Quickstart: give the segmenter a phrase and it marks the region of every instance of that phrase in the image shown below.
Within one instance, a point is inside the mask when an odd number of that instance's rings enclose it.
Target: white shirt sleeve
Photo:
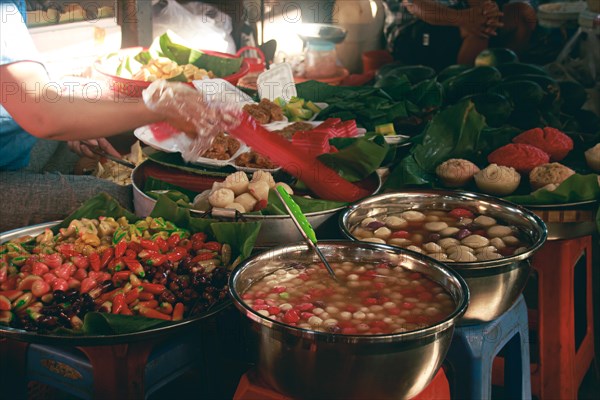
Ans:
[[[18,61],[27,60],[39,61],[39,54],[29,33],[23,17],[14,3],[3,3],[0,3],[0,65]]]

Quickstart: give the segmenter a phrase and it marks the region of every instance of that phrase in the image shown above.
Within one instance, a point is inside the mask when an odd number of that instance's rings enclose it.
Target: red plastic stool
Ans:
[[[547,241],[534,257],[533,266],[538,275],[537,309],[529,309],[529,319],[530,331],[537,331],[539,347],[539,362],[531,364],[532,394],[542,399],[558,398],[563,399],[572,399],[577,398],[578,389],[594,358],[594,330],[592,288],[592,236],[585,236],[576,239]],[[494,364],[494,378],[498,377],[498,384],[503,382],[503,370],[502,359]],[[580,319],[585,317],[585,328],[576,336],[576,313]],[[576,272],[585,275],[585,285],[575,290]],[[586,298],[581,300],[581,304],[575,304],[583,290]]]
[[[267,387],[262,385],[254,370],[251,370],[243,375],[239,383],[233,398],[235,400],[293,400],[291,398],[281,394]],[[440,368],[430,384],[419,394],[412,399],[414,400],[450,400],[450,389],[448,381],[443,368]]]

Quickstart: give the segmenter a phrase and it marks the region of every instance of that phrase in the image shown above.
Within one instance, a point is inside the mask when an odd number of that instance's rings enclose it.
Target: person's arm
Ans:
[[[460,10],[453,9],[441,4],[434,0],[411,0],[413,1],[404,0],[403,4],[411,14],[427,23],[432,25],[449,26],[458,26],[459,24]]]
[[[39,138],[59,140],[82,140],[99,138],[119,134],[147,124],[163,120],[162,116],[151,111],[146,107],[142,99],[122,98],[116,100],[100,99],[71,96],[61,91],[57,83],[50,82],[44,67],[36,62],[23,61],[0,66],[0,102],[19,125],[29,133]]]
[[[493,7],[490,3],[496,5],[489,0],[469,0],[469,4],[473,1],[473,6],[466,9],[454,9],[441,4],[434,0],[404,0],[403,4],[411,14],[431,25],[452,26],[472,31],[484,36],[494,35],[499,22],[497,20],[502,14],[497,7]]]

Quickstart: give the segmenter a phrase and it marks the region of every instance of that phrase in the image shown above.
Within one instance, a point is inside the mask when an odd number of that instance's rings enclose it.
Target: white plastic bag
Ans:
[[[213,6],[198,2],[181,5],[175,0],[162,0],[153,6],[153,36],[158,37],[170,29],[185,41],[187,45],[196,49],[217,51],[232,54],[236,51],[235,44],[231,35],[232,29],[231,17],[221,12]]]
[[[142,94],[144,102],[149,109],[164,116],[170,124],[185,132],[175,135],[174,139],[177,147],[182,153],[182,158],[187,162],[192,162],[206,152],[210,147],[214,138],[218,133],[227,131],[238,125],[245,99],[225,93],[216,95],[213,89],[220,87],[218,83],[212,86],[197,85],[197,89],[180,82],[170,82],[163,80],[156,80]],[[201,92],[204,87],[206,93]]]

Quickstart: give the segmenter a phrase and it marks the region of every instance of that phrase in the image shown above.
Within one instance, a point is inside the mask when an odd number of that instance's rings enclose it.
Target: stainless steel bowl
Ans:
[[[517,255],[494,260],[458,263],[448,263],[448,266],[460,274],[468,284],[471,295],[470,306],[459,324],[487,322],[497,318],[511,307],[523,290],[531,270],[530,258],[543,244],[547,237],[547,230],[543,221],[532,212],[520,206],[489,196],[474,193],[434,190],[396,192],[374,196],[354,204],[340,215],[340,226],[345,236],[357,240],[351,233],[355,226],[366,217],[398,214],[406,210],[426,210],[430,209],[445,210],[461,207],[469,209],[477,213],[495,217],[507,223],[515,226],[530,239],[531,245],[526,252]]]
[[[268,248],[279,245],[299,241],[303,238],[288,215],[270,215],[266,216],[258,215],[243,215],[242,221],[261,221],[262,225],[254,247],[260,249]],[[145,194],[142,189],[146,178],[145,169],[148,163],[142,163],[132,171],[133,198],[135,214],[140,217],[144,217],[150,215],[156,203],[156,200]],[[331,220],[331,228],[337,232],[335,217],[344,207],[338,207],[336,208],[317,212],[307,213],[306,215],[313,228],[316,230],[327,222]],[[218,212],[207,216],[205,212],[191,210],[192,215],[198,217],[204,216],[229,221],[237,220],[235,210],[227,209],[219,209]],[[381,185],[381,180],[378,174],[374,173],[371,177],[375,188],[373,193],[377,193],[380,189]]]
[[[319,332],[290,326],[262,316],[246,305],[241,296],[256,280],[284,266],[299,262],[314,262],[318,260],[313,252],[304,243],[277,247],[246,260],[233,271],[230,277],[230,291],[235,305],[250,321],[249,325],[258,342],[258,372],[262,380],[275,389],[294,398],[397,399],[413,397],[425,388],[438,371],[450,345],[456,320],[463,315],[468,305],[469,293],[465,282],[460,276],[435,260],[413,252],[389,246],[347,241],[323,241],[319,246],[329,261],[394,262],[414,271],[419,272],[440,283],[453,297],[457,305],[454,312],[438,324],[422,329],[403,333],[384,335],[345,335]]]

